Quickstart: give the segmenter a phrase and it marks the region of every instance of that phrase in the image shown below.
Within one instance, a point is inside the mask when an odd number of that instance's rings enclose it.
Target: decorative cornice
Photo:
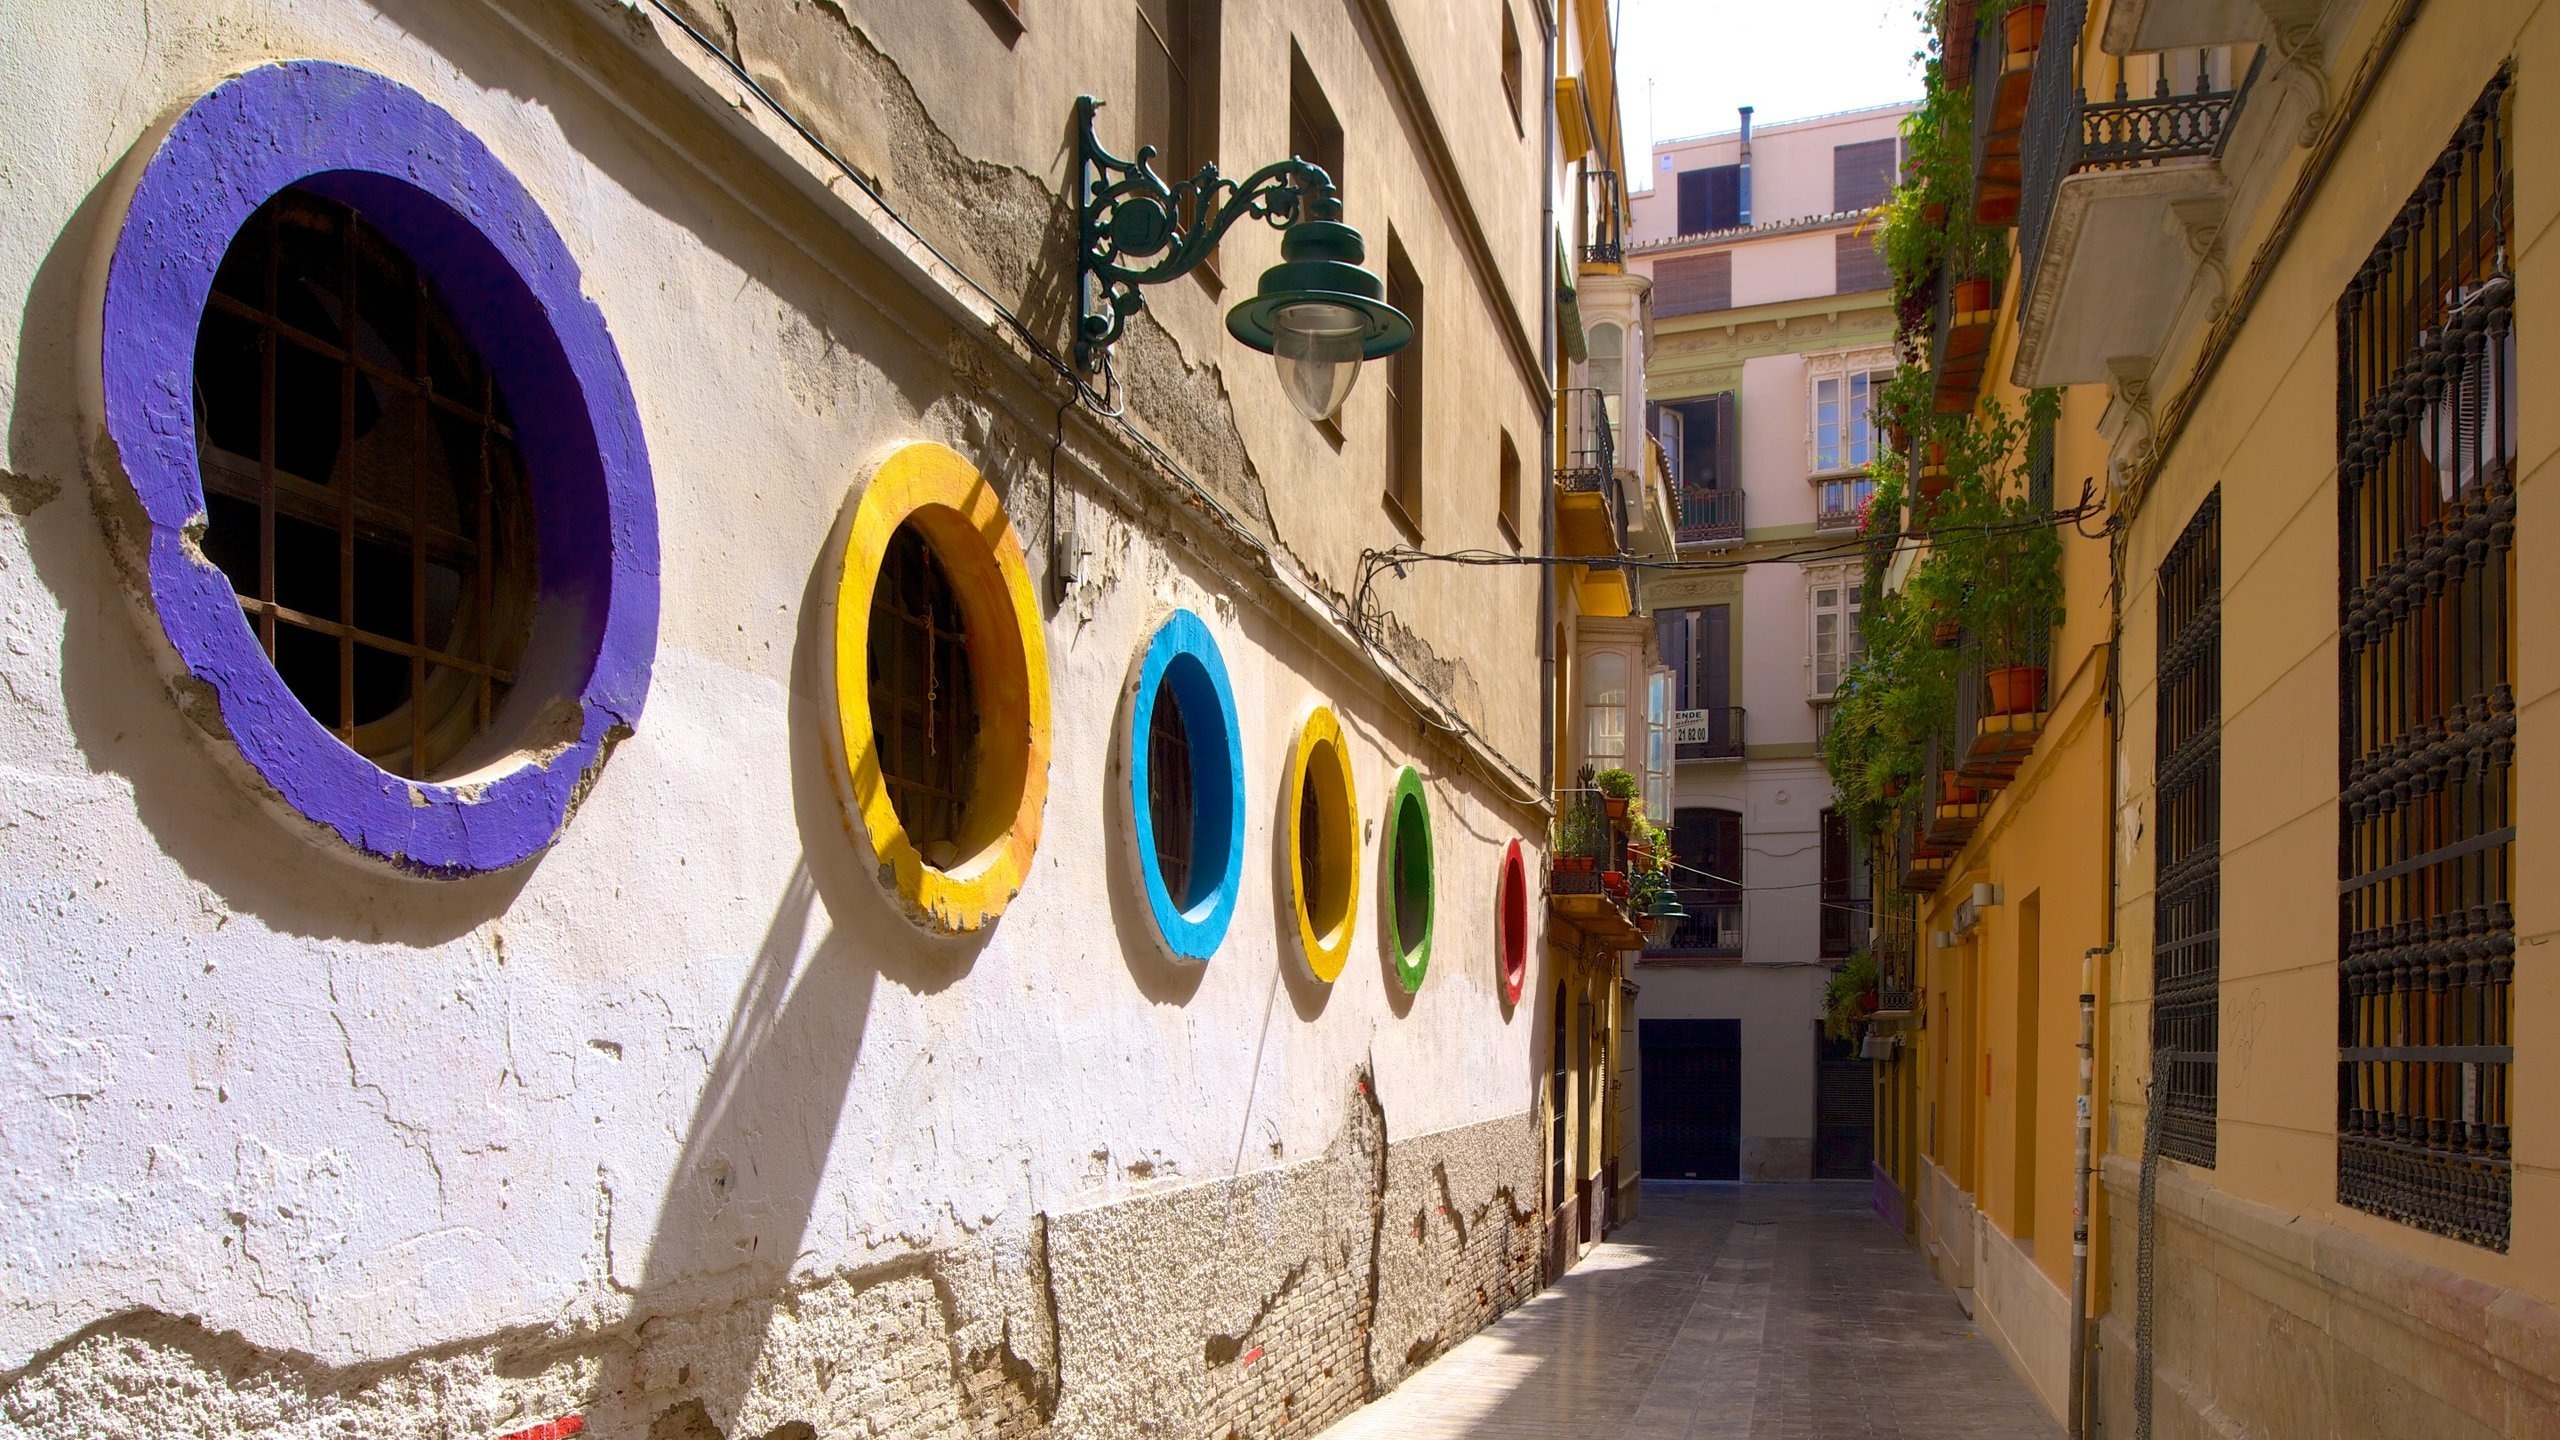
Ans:
[[[1625,248],[1630,255],[1659,255],[1697,247],[1713,247],[1778,236],[1810,233],[1852,227],[1871,219],[1879,212],[1875,209],[1844,211],[1678,236],[1653,241],[1632,243]]]

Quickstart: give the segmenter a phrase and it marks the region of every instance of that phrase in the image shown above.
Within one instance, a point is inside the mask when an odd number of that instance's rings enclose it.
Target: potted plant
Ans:
[[[1606,846],[1606,823],[1599,807],[1587,803],[1577,802],[1568,806],[1559,820],[1554,862],[1555,871],[1561,875],[1587,875],[1595,869],[1598,857]]]
[[[1606,870],[1599,873],[1603,891],[1613,898],[1623,902],[1628,898],[1630,886],[1627,873],[1619,870]]]
[[[2003,17],[2008,69],[2014,71],[2029,67],[2039,49],[2047,10],[2046,0],[2016,0]]]
[[[1823,999],[1823,1023],[1825,1034],[1835,1041],[1851,1041],[1877,1010],[1881,971],[1872,953],[1861,949],[1851,955],[1835,970],[1826,986]]]
[[[1638,785],[1634,776],[1624,768],[1613,767],[1599,771],[1592,784],[1601,792],[1610,819],[1614,820],[1626,817],[1630,802],[1638,795]]]

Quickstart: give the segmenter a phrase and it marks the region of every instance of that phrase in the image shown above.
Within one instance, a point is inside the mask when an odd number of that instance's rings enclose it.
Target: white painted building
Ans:
[[[1865,936],[1864,868],[1829,817],[1831,789],[1817,750],[1825,704],[1855,646],[1859,562],[1854,542],[1874,442],[1866,396],[1892,369],[1892,311],[1870,213],[1893,184],[1903,105],[1751,128],[1655,145],[1644,191],[1632,196],[1629,265],[1653,280],[1652,421],[1682,470],[1681,572],[1656,575],[1646,587],[1664,660],[1678,675],[1678,768],[1671,822],[1690,920],[1639,964],[1638,1020],[1645,1061],[1644,1172],[1653,1179],[1867,1177],[1867,1071],[1819,1040],[1819,999],[1830,972]]]
[[[1315,1429],[1541,1284],[1551,1149],[1597,1159],[1599,1060],[1553,1055],[1543,909],[1550,628],[1573,618],[1532,567],[1368,569],[1366,551],[1543,545],[1557,234],[1538,219],[1559,144],[1539,65],[1558,51],[1537,5],[1149,0],[1098,22],[1012,2],[92,0],[20,12],[0,60],[0,705],[0,1430],[13,1435],[1105,1435]],[[1244,174],[1294,151],[1324,160],[1415,345],[1371,364],[1333,420],[1309,421],[1225,321],[1282,244],[1259,220],[1226,232],[1210,269],[1147,289],[1094,405],[1071,405],[1077,96],[1102,97],[1099,142]]]

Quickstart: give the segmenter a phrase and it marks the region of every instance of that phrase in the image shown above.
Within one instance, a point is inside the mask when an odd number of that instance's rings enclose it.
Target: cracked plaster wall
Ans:
[[[1083,583],[1050,623],[1056,758],[1039,861],[1009,917],[979,942],[926,941],[898,923],[843,825],[826,758],[829,553],[872,462],[909,439],[953,443],[996,478],[1037,558],[1040,434],[979,342],[922,306],[647,68],[576,6],[438,3],[194,0],[38,11],[0,61],[0,415],[0,1223],[0,1435],[486,1434],[585,1412],[602,1434],[1181,1434],[1166,1395],[1256,1435],[1315,1424],[1527,1292],[1538,1252],[1504,1195],[1536,1195],[1540,1011],[1503,1009],[1490,929],[1497,855],[1524,820],[1240,581],[1089,493],[1067,496],[1088,551]],[[525,180],[577,256],[632,375],[658,480],[666,602],[650,707],[556,847],[520,872],[445,885],[386,876],[312,844],[250,799],[179,715],[102,541],[71,340],[112,172],[153,121],[226,73],[289,55],[337,59],[383,72],[449,108]],[[1253,810],[1243,902],[1225,951],[1203,971],[1157,961],[1116,844],[1110,738],[1133,652],[1175,603],[1208,616],[1235,672]],[[1318,693],[1343,710],[1364,799],[1409,761],[1431,778],[1444,885],[1438,949],[1422,994],[1402,996],[1373,937],[1330,993],[1291,970],[1275,905],[1273,776],[1299,701]],[[1246,513],[1332,557],[1375,525],[1332,521],[1304,483],[1255,512],[1252,486],[1301,467],[1306,436],[1261,445],[1275,423],[1142,327],[1133,364],[1164,365],[1149,403],[1195,416],[1165,438]],[[1525,600],[1517,627],[1445,615],[1452,656],[1535,723],[1534,634]],[[1036,265],[1036,206],[988,212],[979,260]],[[1297,1264],[1307,1276],[1267,1308],[1296,1348],[1212,1362]],[[1377,844],[1369,827],[1362,924],[1374,920]],[[1357,1385],[1312,1361],[1350,1344]],[[1143,1354],[1146,1382],[1098,1378]],[[1176,1233],[1234,1252],[1202,1263]]]

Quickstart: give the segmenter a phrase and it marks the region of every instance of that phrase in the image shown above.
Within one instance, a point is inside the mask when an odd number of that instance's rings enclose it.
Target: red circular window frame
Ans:
[[[1506,1003],[1517,1006],[1523,993],[1527,974],[1528,922],[1528,885],[1522,843],[1516,838],[1508,843],[1501,865],[1496,904],[1497,939]]]

